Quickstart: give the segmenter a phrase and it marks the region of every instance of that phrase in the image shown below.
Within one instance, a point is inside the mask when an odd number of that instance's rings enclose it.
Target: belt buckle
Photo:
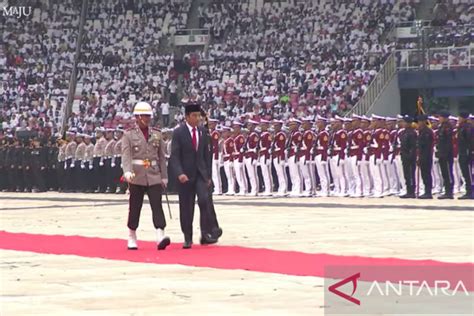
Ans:
[[[143,165],[145,169],[148,169],[151,165],[151,161],[148,159],[144,159],[143,161]]]

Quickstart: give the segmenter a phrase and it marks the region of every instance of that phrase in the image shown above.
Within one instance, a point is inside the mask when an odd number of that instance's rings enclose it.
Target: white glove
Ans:
[[[363,152],[366,156],[368,153],[368,148],[363,148]]]
[[[70,168],[74,168],[75,166],[75,164],[73,163],[71,163]]]
[[[127,182],[131,182],[135,176],[136,175],[132,172],[128,171],[124,173],[124,177]]]
[[[115,163],[112,163],[111,166],[113,168],[116,166]]]
[[[255,159],[252,161],[252,165],[254,166],[257,166],[258,162],[257,159]]]
[[[104,164],[101,160],[99,163],[99,166],[104,166]]]
[[[67,170],[67,164],[65,161],[64,166],[64,168],[62,169]]]
[[[41,170],[45,170],[45,167],[41,167]]]
[[[81,169],[85,169],[85,165],[83,164],[80,165]]]
[[[435,157],[434,158],[434,163],[439,163],[439,158]]]
[[[89,170],[92,170],[93,168],[93,166],[91,162],[89,165]]]

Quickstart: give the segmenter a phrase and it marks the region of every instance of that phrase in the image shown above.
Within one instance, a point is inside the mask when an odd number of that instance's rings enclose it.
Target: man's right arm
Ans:
[[[184,173],[181,161],[181,148],[179,136],[180,127],[173,132],[172,142],[171,155],[171,156],[169,161],[172,169],[178,177]]]

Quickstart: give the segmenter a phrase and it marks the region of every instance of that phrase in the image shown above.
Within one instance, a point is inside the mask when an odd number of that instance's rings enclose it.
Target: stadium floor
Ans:
[[[381,199],[321,198],[287,198],[215,197],[216,210],[224,233],[218,245],[199,247],[199,213],[196,206],[193,250],[180,249],[183,239],[179,225],[177,196],[169,196],[174,219],[169,219],[166,202],[164,208],[168,223],[167,232],[173,243],[165,252],[156,252],[153,241],[155,237],[149,205],[145,203],[138,232],[140,250],[126,251],[127,196],[96,194],[61,194],[49,192],[36,194],[26,193],[0,193],[1,315],[189,315],[324,315],[324,264],[350,265],[358,262],[378,264],[389,260],[417,265],[427,259],[450,263],[474,263],[473,244],[474,207],[471,201],[445,200],[403,200],[393,197]]]

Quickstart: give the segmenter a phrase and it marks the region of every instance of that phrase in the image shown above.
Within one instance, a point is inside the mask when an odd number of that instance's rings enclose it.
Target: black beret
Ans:
[[[413,122],[413,118],[407,115],[403,117],[403,120],[407,123],[411,123]]]
[[[467,112],[461,112],[459,115],[459,117],[461,117],[465,119],[469,118],[469,113]]]

